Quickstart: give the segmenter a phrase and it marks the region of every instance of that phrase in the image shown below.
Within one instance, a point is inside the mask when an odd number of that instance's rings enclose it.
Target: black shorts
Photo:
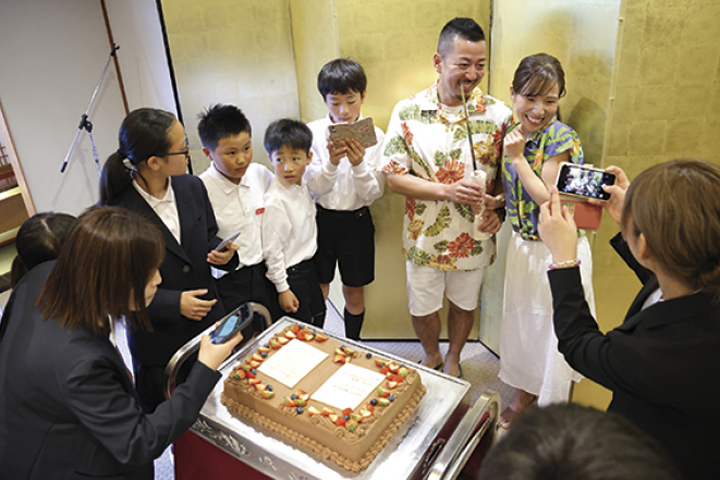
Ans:
[[[360,287],[370,284],[374,279],[375,248],[374,235],[375,229],[369,209],[365,207],[352,211],[341,211],[329,210],[317,205],[318,250],[315,256],[315,263],[319,280],[323,284],[328,284],[333,280],[336,264],[338,264],[343,285],[353,287]]]
[[[300,303],[297,313],[286,313],[287,316],[300,320],[306,323],[311,323],[312,318],[325,312],[326,306],[312,259],[300,262],[300,263],[286,269],[287,281],[292,291]]]

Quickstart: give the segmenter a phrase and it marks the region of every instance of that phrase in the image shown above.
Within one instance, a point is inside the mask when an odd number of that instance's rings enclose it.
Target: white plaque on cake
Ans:
[[[315,400],[340,409],[351,408],[356,409],[365,398],[370,395],[385,378],[385,375],[348,363],[343,366],[334,373],[316,392],[312,394],[311,398]]]
[[[293,339],[270,357],[257,368],[258,371],[278,381],[289,388],[293,388],[300,381],[328,356],[328,354],[297,339]]]

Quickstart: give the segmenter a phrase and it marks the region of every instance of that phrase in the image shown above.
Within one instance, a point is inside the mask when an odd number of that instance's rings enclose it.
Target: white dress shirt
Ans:
[[[151,195],[142,188],[134,178],[132,182],[133,186],[163,222],[168,229],[180,245],[181,243],[181,231],[178,211],[174,193],[171,183],[171,178],[168,176],[167,189],[162,199],[159,199]]]
[[[198,176],[205,184],[218,226],[218,237],[225,238],[237,231],[242,233],[233,243],[239,247],[238,254],[240,260],[238,269],[260,263],[263,259],[263,255],[261,239],[261,221],[264,195],[274,175],[269,169],[262,165],[254,163],[250,163],[239,184],[235,184],[222,175],[215,167],[213,162],[210,167]],[[218,278],[227,273],[217,269],[213,269],[213,275]]]
[[[305,173],[304,180],[312,194],[316,196],[316,202],[324,208],[332,210],[345,210],[350,211],[371,205],[374,200],[382,196],[383,190],[384,175],[377,168],[381,160],[384,134],[378,127],[374,127],[378,143],[366,149],[364,160],[358,165],[353,167],[347,158],[343,157],[337,167],[330,162],[330,155],[327,147],[329,131],[327,127],[333,123],[329,116],[307,124],[313,135],[312,151],[313,158]],[[362,119],[361,115],[358,120]]]
[[[265,210],[262,216],[262,241],[264,254],[267,267],[267,277],[276,287],[278,293],[288,290],[287,276],[286,269],[313,257],[317,249],[317,229],[315,219],[316,210],[315,203],[305,185],[294,185],[287,189],[276,177],[271,183],[265,196]]]

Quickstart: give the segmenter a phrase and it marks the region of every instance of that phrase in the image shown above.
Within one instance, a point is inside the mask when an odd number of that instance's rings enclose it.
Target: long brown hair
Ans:
[[[632,182],[626,193],[622,213],[621,223],[624,233],[630,231],[636,236],[643,232],[649,250],[658,264],[667,274],[693,288],[720,295],[720,167],[701,159],[678,159],[655,165],[644,171]]]
[[[86,328],[97,336],[109,334],[108,317],[118,318],[124,315],[134,328],[140,327],[151,330],[146,308],[145,288],[154,272],[161,264],[164,254],[164,243],[160,231],[146,219],[136,213],[120,207],[93,207],[82,214],[73,228],[43,289],[38,302],[45,319],[55,318],[62,327],[69,329]],[[136,311],[131,310],[131,305],[136,305]]]

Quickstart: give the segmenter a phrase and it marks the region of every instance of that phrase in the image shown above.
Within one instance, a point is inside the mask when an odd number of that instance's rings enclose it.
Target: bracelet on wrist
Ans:
[[[578,266],[582,263],[580,259],[576,259],[574,260],[570,260],[559,262],[555,262],[551,263],[548,267],[549,270],[554,270],[559,269],[570,268]]]

